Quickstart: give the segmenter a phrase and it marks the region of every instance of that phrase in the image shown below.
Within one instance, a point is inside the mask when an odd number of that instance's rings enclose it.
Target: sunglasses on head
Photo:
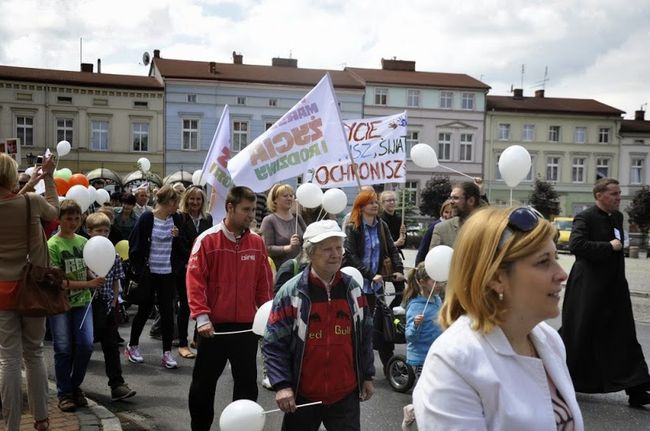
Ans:
[[[544,218],[542,214],[532,207],[520,207],[511,212],[508,218],[508,223],[501,236],[499,243],[498,248],[501,249],[514,233],[514,231],[525,232],[530,232],[536,227],[539,222],[539,220]]]

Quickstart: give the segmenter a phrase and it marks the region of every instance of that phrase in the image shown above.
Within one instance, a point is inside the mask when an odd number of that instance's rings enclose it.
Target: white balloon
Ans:
[[[422,143],[418,143],[412,147],[410,155],[413,162],[418,166],[424,168],[436,168],[439,164],[437,156],[435,151],[430,145]]]
[[[82,185],[74,185],[68,190],[66,194],[66,198],[74,200],[80,207],[82,212],[85,212],[88,208],[91,202],[90,200],[91,198],[87,188]]]
[[[58,157],[63,157],[70,153],[71,148],[71,144],[67,141],[63,140],[57,143],[57,151]]]
[[[425,269],[427,273],[432,280],[440,282],[448,281],[448,279],[451,261],[453,254],[453,250],[451,247],[444,245],[440,245],[431,249],[427,254],[425,258]]]
[[[110,200],[110,195],[107,190],[106,190],[102,188],[96,191],[97,199],[96,197],[96,202],[101,205],[102,205]]]
[[[347,206],[348,201],[347,196],[341,189],[333,188],[328,190],[323,194],[322,201],[322,205],[325,211],[331,214],[338,214],[344,210]]]
[[[87,188],[90,200],[90,204],[93,204],[97,199],[97,190],[91,185],[90,184]]]
[[[256,335],[264,336],[266,329],[267,324],[271,310],[272,306],[273,300],[269,300],[260,307],[258,309],[256,312],[252,328],[253,333],[258,334]]]
[[[200,168],[199,170],[195,170],[193,174],[192,175],[192,182],[193,184],[201,187],[205,186],[207,182],[207,178],[203,174],[202,170]]]
[[[151,165],[150,161],[147,158],[143,157],[139,159],[138,158],[137,164],[140,170],[144,173],[145,173],[149,172]]]
[[[498,164],[499,171],[501,176],[509,187],[514,188],[527,176],[531,168],[531,158],[529,153],[523,146],[517,145],[512,145],[507,148],[501,153]]]
[[[359,270],[356,268],[349,266],[341,268],[341,272],[342,272],[350,276],[356,281],[359,286],[363,287],[363,277]]]
[[[116,256],[116,252],[114,246],[108,238],[101,236],[94,236],[88,240],[83,249],[83,258],[86,266],[98,276],[101,277],[105,277],[114,265]]]
[[[265,423],[265,417],[263,408],[253,400],[241,399],[232,402],[225,407],[220,416],[219,425],[221,431],[262,431]]]
[[[304,183],[299,186],[296,192],[296,197],[298,201],[303,207],[308,208],[315,208],[321,205],[323,197],[323,193],[321,189],[315,184],[311,183]]]

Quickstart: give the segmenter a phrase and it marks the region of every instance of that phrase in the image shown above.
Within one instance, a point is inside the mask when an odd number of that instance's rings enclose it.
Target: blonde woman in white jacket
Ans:
[[[488,208],[475,213],[464,225],[455,244],[446,298],[440,313],[440,324],[446,330],[434,343],[428,353],[421,376],[413,395],[418,429],[425,430],[583,430],[584,426],[572,383],[565,361],[565,350],[560,336],[543,321],[559,314],[561,283],[568,277],[558,263],[554,240],[556,229],[531,208],[502,209]]]

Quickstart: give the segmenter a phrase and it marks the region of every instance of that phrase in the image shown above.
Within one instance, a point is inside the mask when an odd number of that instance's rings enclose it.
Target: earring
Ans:
[[[502,292],[501,291],[498,295],[499,301],[503,301],[504,296]]]

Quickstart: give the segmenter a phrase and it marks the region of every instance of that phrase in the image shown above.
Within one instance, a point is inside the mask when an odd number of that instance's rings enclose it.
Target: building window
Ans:
[[[248,143],[248,122],[244,121],[233,121],[233,130],[232,149],[235,154],[245,148]]]
[[[465,133],[460,135],[460,161],[472,161],[473,134]]]
[[[148,152],[148,146],[149,124],[147,123],[132,123],[132,138],[133,146],[132,148],[134,152]]]
[[[186,99],[187,103],[197,103],[197,95],[195,94],[187,94],[187,98]]]
[[[406,154],[406,158],[410,160],[411,158],[410,154],[413,146],[417,144],[419,141],[419,131],[415,131],[411,130],[407,131],[406,140],[405,142],[406,146],[405,150]]]
[[[417,203],[417,195],[418,185],[417,181],[405,181],[403,189],[400,191],[405,194],[404,198],[405,206],[415,206]],[[400,194],[399,199],[398,206],[401,206],[402,197]]]
[[[575,129],[575,133],[574,142],[577,144],[584,144],[586,141],[586,127],[576,127]]]
[[[64,141],[62,140],[68,141],[71,145],[73,142],[73,119],[57,119],[57,142]]]
[[[418,90],[414,90],[410,89],[408,90],[407,91],[407,106],[410,107],[419,107],[420,105],[420,91]]]
[[[579,158],[573,158],[572,171],[572,182],[577,183],[585,183],[585,158],[577,157]]]
[[[525,181],[532,181],[534,177],[535,157],[536,156],[531,156],[531,166],[527,175],[524,180]]]
[[[474,108],[474,94],[472,93],[464,93],[462,94],[461,105],[461,109],[466,110],[473,110]]]
[[[499,166],[499,162],[501,154],[500,153],[496,155],[496,160],[495,179],[498,180],[503,180],[502,176],[500,172]]]
[[[609,143],[610,132],[610,128],[599,128],[599,135],[598,142],[602,144],[606,144]]]
[[[546,181],[552,181],[556,182],[559,181],[560,157],[550,156],[552,157],[547,157],[546,172]]]
[[[239,105],[246,105],[246,97],[244,96],[237,96],[236,100],[236,104]]]
[[[446,161],[451,160],[451,133],[439,133],[438,148],[438,156],[439,160],[443,160]]]
[[[375,91],[375,105],[387,105],[387,99],[388,89],[384,88],[376,88]]]
[[[441,93],[440,91],[440,108],[445,109],[452,109],[453,105],[453,92],[446,91],[442,91]]]
[[[277,107],[278,103],[278,99],[276,98],[270,98],[268,102],[268,106],[271,107]]]
[[[182,150],[198,150],[198,142],[199,124],[199,120],[195,119],[183,119],[182,138]]]
[[[63,104],[72,104],[72,97],[70,96],[57,96],[57,99],[58,103]]]
[[[550,126],[549,129],[549,136],[548,140],[551,142],[560,142],[560,126]]]
[[[524,124],[523,128],[522,137],[522,141],[530,142],[535,140],[535,126],[531,124]]]
[[[498,140],[503,140],[505,141],[510,140],[510,124],[499,124],[498,127]]]
[[[106,120],[91,120],[91,149],[98,151],[108,151],[109,147],[109,122]]]
[[[22,116],[18,116],[16,119],[16,137],[19,139],[22,146],[34,146],[33,137],[33,117]]]
[[[265,129],[264,129],[265,131],[270,129],[273,125],[274,124],[276,123],[274,122],[267,122],[269,121],[265,122]]]
[[[634,141],[633,141],[635,145],[644,145],[645,142],[644,139],[634,139]]]
[[[609,177],[610,158],[597,158],[596,161],[596,180]]]
[[[134,101],[134,108],[148,108],[148,102],[144,101]]]
[[[644,159],[640,158],[634,158],[631,160],[630,183],[636,185],[642,184],[644,177]]]

